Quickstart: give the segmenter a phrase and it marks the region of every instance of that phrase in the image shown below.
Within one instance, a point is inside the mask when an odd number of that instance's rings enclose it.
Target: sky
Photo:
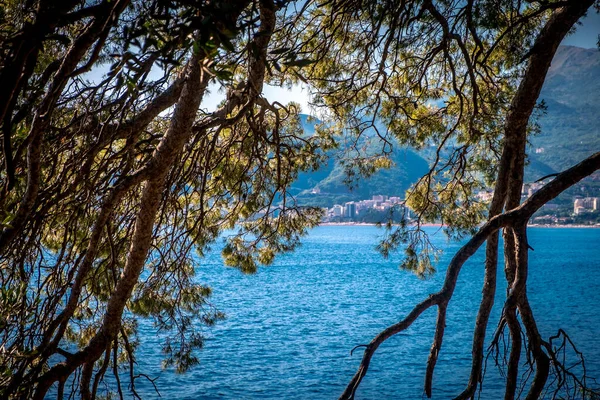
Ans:
[[[587,16],[583,18],[575,31],[565,38],[562,44],[586,48],[598,48],[598,37],[600,34],[600,14],[591,9]],[[314,114],[309,105],[308,96],[308,91],[300,86],[295,86],[291,89],[269,86],[265,86],[263,94],[269,101],[277,101],[283,104],[293,101],[300,104],[302,112],[306,114]],[[202,107],[210,111],[215,110],[219,102],[223,100],[224,94],[219,92],[216,85],[210,88],[210,93],[202,103]]]
[[[581,24],[577,26],[576,31],[564,39],[563,44],[587,48],[597,48],[598,38],[600,34],[600,14],[592,10],[591,10],[586,17],[581,20]]]
[[[591,9],[587,16],[582,19],[574,32],[565,38],[562,44],[576,46],[586,48],[598,48],[598,40],[600,33],[600,14]],[[315,115],[317,113],[310,108],[309,101],[308,90],[299,85],[295,86],[290,89],[266,85],[262,93],[269,101],[277,101],[283,104],[286,104],[292,101],[300,104],[302,113]],[[201,107],[207,111],[214,111],[218,105],[224,98],[224,93],[220,92],[217,85],[212,85],[209,89],[209,95],[205,97]],[[102,75],[103,69],[91,71],[88,77],[93,80],[97,79]]]
[[[266,85],[264,86],[263,95],[270,101],[277,101],[282,104],[286,104],[293,101],[300,104],[302,113],[307,114],[311,114],[308,102],[308,92],[300,86],[295,86],[291,89]],[[216,109],[218,104],[224,99],[224,94],[219,91],[217,85],[211,85],[209,88],[209,95],[204,98],[201,107],[208,111],[212,111]]]

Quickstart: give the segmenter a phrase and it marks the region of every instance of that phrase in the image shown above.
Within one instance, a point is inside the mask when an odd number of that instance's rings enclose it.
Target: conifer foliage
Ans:
[[[164,363],[182,373],[197,363],[203,327],[224,317],[208,303],[211,290],[193,277],[205,250],[228,230],[223,262],[249,274],[270,263],[277,254],[293,250],[307,230],[319,223],[320,209],[300,206],[287,191],[300,172],[316,170],[338,144],[349,180],[389,166],[392,143],[434,150],[429,171],[407,193],[407,203],[419,214],[417,227],[391,227],[380,247],[385,254],[405,245],[406,259],[402,266],[424,276],[433,272],[428,241],[419,228],[421,221],[442,220],[451,236],[473,235],[450,262],[442,289],[417,305],[406,318],[383,331],[367,345],[358,370],[341,397],[352,399],[379,344],[409,327],[426,308],[437,308],[438,316],[425,379],[425,394],[432,395],[434,368],[443,343],[446,314],[463,263],[486,242],[485,281],[472,344],[472,370],[460,398],[474,398],[482,379],[485,339],[496,290],[498,261],[503,258],[507,295],[491,348],[505,363],[507,400],[517,397],[521,385],[530,400],[548,393],[586,398],[597,395],[582,376],[573,373],[561,355],[571,343],[564,330],[551,339],[540,336],[527,296],[527,221],[536,210],[575,183],[600,168],[599,152],[560,174],[521,205],[526,144],[541,87],[558,45],[586,12],[599,4],[593,0],[541,1],[483,0],[479,1],[387,0],[380,1],[178,0],[3,0],[0,4],[0,291],[0,398],[97,397],[107,379],[121,398],[126,390],[136,397],[136,380],[150,378],[136,372],[137,320],[148,317],[165,334]],[[302,83],[324,120],[313,136],[303,133],[297,104],[266,100],[262,93],[266,84],[289,86]],[[475,190],[493,184],[495,193],[490,205],[475,201]],[[225,98],[216,109],[206,108],[207,93],[219,89]],[[364,137],[381,142],[381,152],[363,152]],[[503,257],[499,257],[499,230],[505,235]],[[529,381],[518,378],[525,367],[534,373]]]

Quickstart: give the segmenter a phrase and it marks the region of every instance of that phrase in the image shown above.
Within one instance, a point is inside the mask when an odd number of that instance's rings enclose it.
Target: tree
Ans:
[[[0,67],[3,153],[2,189],[0,197],[0,279],[2,290],[0,302],[0,398],[44,398],[52,389],[60,399],[71,386],[83,398],[95,398],[107,372],[113,374],[120,397],[123,378],[135,396],[136,317],[152,317],[159,329],[170,333],[164,346],[165,362],[181,372],[198,362],[193,351],[203,344],[197,322],[210,325],[223,316],[206,301],[211,290],[194,280],[195,250],[201,254],[226,229],[236,229],[224,250],[225,262],[251,274],[259,263],[268,264],[277,253],[294,249],[302,233],[319,221],[320,211],[296,205],[285,190],[300,171],[317,167],[329,139],[303,135],[295,104],[270,103],[260,95],[272,62],[269,48],[282,3],[270,0],[217,2],[166,0],[136,1],[121,0],[63,1],[34,0],[2,3]],[[203,111],[200,107],[211,83],[226,88],[226,99],[216,111]],[[118,368],[125,362],[126,375]]]
[[[516,396],[519,379],[521,363],[534,372],[526,397],[537,399],[547,390],[585,398],[599,395],[586,385],[586,378],[572,373],[559,354],[565,346],[555,346],[556,342],[571,343],[564,330],[547,340],[541,337],[527,297],[527,242],[526,225],[533,212],[576,182],[597,170],[600,154],[596,154],[557,176],[538,193],[521,205],[527,139],[538,97],[557,47],[581,17],[597,2],[591,1],[543,2],[495,1],[439,2],[428,0],[414,2],[396,1],[366,1],[344,2],[335,0],[311,9],[287,36],[287,45],[318,60],[299,76],[314,87],[315,103],[326,107],[330,115],[359,138],[371,131],[381,139],[383,157],[387,154],[393,141],[422,148],[433,144],[436,149],[430,171],[407,194],[408,203],[418,212],[419,221],[440,220],[447,224],[447,232],[454,236],[474,234],[449,264],[443,288],[417,305],[403,320],[381,332],[366,347],[359,368],[340,398],[351,399],[368,369],[372,355],[384,340],[408,328],[428,307],[437,307],[436,331],[427,365],[424,392],[431,397],[433,373],[444,336],[447,304],[452,298],[461,265],[486,241],[485,279],[472,344],[472,366],[469,382],[457,398],[473,398],[482,379],[485,338],[497,285],[498,251],[498,230],[503,229],[507,295],[492,345],[495,351],[507,354],[505,400]],[[407,245],[404,267],[422,275],[433,273],[428,242],[418,225],[416,229],[393,228],[379,247],[385,255],[402,244]],[[371,172],[366,165],[375,158],[361,155],[359,146],[354,146],[347,167],[350,172]],[[493,198],[488,206],[475,202],[473,191],[491,184],[495,187]],[[510,337],[509,348],[500,348],[499,339],[506,329]],[[555,374],[554,387],[547,387],[549,374]],[[522,363],[523,348],[527,357]],[[476,228],[486,218],[486,223]]]
[[[352,398],[379,343],[408,326],[425,308],[438,307],[437,329],[428,365],[425,389],[431,394],[433,370],[443,340],[445,315],[463,262],[487,240],[486,282],[474,337],[472,378],[460,398],[473,397],[480,379],[484,339],[496,287],[499,229],[504,229],[506,282],[510,290],[498,332],[508,329],[511,336],[506,398],[514,398],[522,346],[527,345],[536,373],[528,396],[535,399],[545,388],[549,370],[576,383],[576,391],[589,393],[584,381],[566,371],[550,342],[541,338],[526,297],[527,260],[526,221],[536,209],[575,182],[600,168],[597,154],[560,175],[527,202],[519,205],[529,121],[556,46],[594,1],[531,2],[491,1],[450,3],[427,1],[291,3],[269,0],[194,1],[184,0],[121,0],[71,1],[28,0],[4,2],[0,20],[0,102],[3,168],[0,201],[0,276],[1,398],[44,398],[52,389],[61,398],[70,387],[82,398],[95,398],[107,373],[114,375],[119,396],[124,382],[135,393],[136,317],[149,317],[168,334],[164,362],[182,372],[197,362],[194,351],[203,344],[197,323],[211,324],[223,316],[208,304],[210,289],[194,281],[194,270],[204,250],[226,230],[235,230],[223,251],[226,263],[249,273],[281,252],[293,250],[305,230],[319,222],[319,210],[298,206],[286,191],[300,171],[317,168],[337,139],[331,135],[339,127],[349,140],[347,174],[368,174],[389,163],[392,139],[413,146],[437,145],[431,171],[409,192],[409,201],[422,221],[442,217],[454,235],[477,232],[451,263],[443,290],[418,305],[406,319],[384,331],[367,346],[360,368],[342,397]],[[330,117],[313,138],[302,134],[297,105],[269,102],[261,95],[264,83],[291,84],[305,80]],[[432,272],[422,231],[392,230],[382,246],[384,253],[408,242],[406,267],[424,275]],[[360,138],[370,128],[382,139],[382,154],[361,154]],[[212,84],[223,88],[226,98],[216,111],[202,110],[202,101]],[[495,195],[489,209],[471,199],[474,189],[495,181]],[[520,341],[522,328],[527,334],[526,344]],[[375,121],[384,121],[384,132]]]

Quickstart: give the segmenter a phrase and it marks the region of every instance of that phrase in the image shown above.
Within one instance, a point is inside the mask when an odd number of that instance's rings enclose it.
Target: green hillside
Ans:
[[[538,121],[541,128],[541,133],[531,138],[531,147],[530,151],[531,165],[529,173],[533,179],[537,174],[557,172],[561,171],[575,164],[600,149],[600,52],[596,49],[586,49],[570,46],[563,46],[558,48],[540,97],[545,103],[547,111]]]
[[[298,199],[304,204],[331,207],[333,204],[366,199],[379,194],[403,197],[407,189],[419,178],[428,171],[428,165],[424,158],[413,151],[406,149],[399,149],[392,155],[393,166],[389,169],[383,169],[368,178],[362,179],[351,190],[344,182],[344,170],[340,163],[332,160],[324,169],[305,177],[305,182],[319,182],[314,185],[310,185],[298,195]],[[328,175],[319,180],[324,174]]]
[[[600,149],[600,52],[596,49],[585,49],[569,46],[562,46],[557,52],[540,97],[546,107],[546,112],[537,120],[542,132],[530,138],[529,161],[526,171],[526,181],[532,181],[546,175],[561,171],[575,164]],[[291,189],[301,204],[330,207],[334,204],[350,201],[366,199],[378,194],[403,197],[406,190],[428,170],[427,157],[427,149],[418,153],[408,149],[398,149],[392,156],[395,165],[390,170],[381,170],[368,179],[362,179],[357,186],[351,190],[345,185],[343,168],[334,153],[330,154],[329,162],[316,172],[301,174]],[[314,123],[306,116],[300,116],[306,131],[310,133],[314,132]]]
[[[367,199],[379,194],[403,197],[407,189],[428,170],[428,165],[425,159],[414,151],[408,149],[398,148],[391,156],[393,164],[392,168],[380,170],[368,178],[363,178],[350,188],[345,182],[346,177],[342,164],[339,151],[330,152],[328,162],[317,171],[300,174],[290,190],[301,204],[327,207],[346,202]],[[366,141],[362,144],[372,148],[373,153],[378,152],[377,141]],[[314,130],[314,126],[303,117],[302,121],[306,126],[307,131]]]

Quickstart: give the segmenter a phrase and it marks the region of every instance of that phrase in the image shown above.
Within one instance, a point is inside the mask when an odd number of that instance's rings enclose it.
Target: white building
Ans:
[[[598,197],[589,197],[583,198],[575,199],[574,204],[574,213],[577,215],[585,212],[596,211],[598,210],[600,202]]]
[[[337,205],[334,205],[332,209],[332,213],[334,217],[339,217],[343,216],[344,212],[344,207],[336,204]]]

